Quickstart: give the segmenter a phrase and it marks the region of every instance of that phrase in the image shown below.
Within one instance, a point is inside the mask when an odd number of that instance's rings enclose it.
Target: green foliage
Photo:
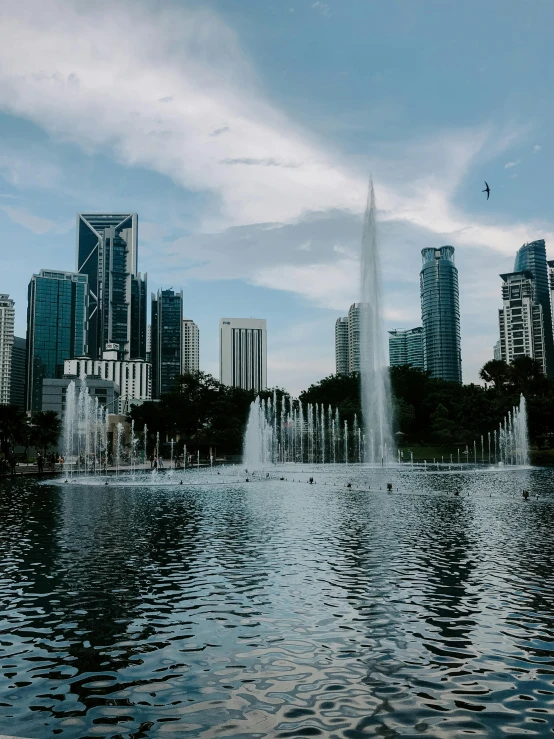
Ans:
[[[22,441],[25,437],[25,430],[26,420],[25,415],[17,405],[0,405],[0,450],[7,456],[14,445]]]
[[[361,418],[360,393],[360,378],[358,372],[351,375],[331,375],[312,385],[300,394],[299,399],[303,404],[312,403],[327,406],[331,405],[339,410],[341,420],[347,420],[350,424],[354,419],[354,414]]]
[[[47,453],[49,447],[56,445],[61,431],[61,422],[55,411],[39,411],[34,413],[29,423],[30,431],[30,445],[34,446],[45,454]]]
[[[56,445],[61,431],[61,422],[54,411],[35,412],[29,420],[17,405],[0,405],[0,450],[7,456],[17,444],[25,447],[34,446],[46,453],[49,448]]]

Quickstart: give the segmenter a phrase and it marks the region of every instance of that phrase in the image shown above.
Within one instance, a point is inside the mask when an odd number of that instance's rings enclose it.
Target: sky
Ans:
[[[139,216],[139,270],[148,273],[148,291],[171,287],[184,290],[184,314],[200,325],[201,369],[218,376],[218,324],[221,317],[266,317],[268,325],[268,383],[296,393],[334,371],[334,323],[359,297],[359,261],[363,210],[370,173],[376,186],[386,329],[420,326],[419,274],[422,248],[454,244],[459,273],[463,380],[475,382],[498,337],[501,273],[512,270],[516,249],[527,240],[546,238],[548,256],[554,259],[551,172],[554,164],[551,32],[554,22],[552,1],[384,0],[200,0],[20,0],[3,5],[0,67],[0,290],[16,300],[16,335],[25,336],[27,284],[39,269],[74,269],[77,212],[137,212]],[[486,179],[491,187],[490,201],[481,193]]]

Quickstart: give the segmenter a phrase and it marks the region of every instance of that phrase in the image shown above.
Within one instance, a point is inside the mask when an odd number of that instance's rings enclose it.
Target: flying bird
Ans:
[[[486,188],[483,190],[481,191],[487,193],[487,200],[489,199],[490,195],[490,188],[487,182],[485,181]]]

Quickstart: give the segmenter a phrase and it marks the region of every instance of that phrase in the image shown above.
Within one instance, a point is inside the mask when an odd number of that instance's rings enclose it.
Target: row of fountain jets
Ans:
[[[392,429],[391,397],[383,339],[384,331],[382,321],[379,256],[376,223],[376,210],[373,186],[371,180],[364,220],[361,255],[360,367],[363,428],[355,417],[352,426],[340,419],[337,409],[321,405],[303,405],[284,396],[279,405],[275,396],[264,400],[256,399],[251,405],[244,446],[244,463],[250,469],[258,469],[269,464],[292,462],[315,463],[357,463],[385,464],[396,460],[397,456]],[[64,423],[64,457],[72,469],[98,470],[108,465],[108,412],[91,398],[83,377],[79,390],[73,381],[67,389]],[[487,458],[484,437],[480,439],[481,461],[515,465],[528,464],[529,454],[525,401],[522,397],[519,405],[512,410],[498,428],[487,435]],[[112,463],[118,468],[126,454],[133,464],[141,442],[146,453],[147,429],[138,438],[132,425],[130,451],[126,452],[123,447],[123,426],[119,423],[112,444]],[[477,443],[473,444],[473,459],[477,463]],[[465,448],[465,461],[470,462],[471,450]]]

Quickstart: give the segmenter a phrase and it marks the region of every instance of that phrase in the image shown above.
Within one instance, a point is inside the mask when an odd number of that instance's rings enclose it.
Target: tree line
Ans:
[[[554,381],[546,378],[535,360],[523,357],[510,364],[496,360],[487,361],[479,373],[485,385],[462,385],[431,377],[429,373],[407,366],[389,368],[395,432],[406,444],[468,444],[496,428],[524,393],[528,404],[530,436],[536,447],[554,446]],[[185,444],[190,452],[229,454],[240,455],[250,405],[256,393],[223,385],[206,372],[179,375],[172,390],[159,400],[132,407],[129,420],[135,421],[135,434],[140,435],[145,424],[148,430],[148,452],[153,451],[158,433],[163,444],[174,438],[177,443],[176,452],[181,453]],[[52,411],[35,413],[30,420],[14,406],[0,406],[0,447],[6,455],[15,443],[26,447],[33,446],[47,452],[49,447],[55,446],[60,430],[60,421]],[[354,375],[329,375],[303,391],[296,402],[329,405],[338,409],[341,419],[352,423],[355,416],[363,423],[360,395],[360,376]],[[275,388],[260,393],[264,399],[276,395],[279,403],[286,390]]]

